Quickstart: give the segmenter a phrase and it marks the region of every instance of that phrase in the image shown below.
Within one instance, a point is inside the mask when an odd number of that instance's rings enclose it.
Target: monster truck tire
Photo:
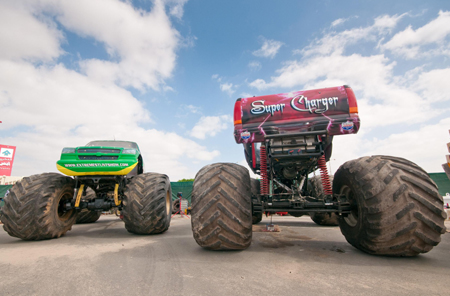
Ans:
[[[95,222],[99,219],[102,213],[101,211],[91,211],[83,209],[82,211],[78,213],[76,220],[76,224],[94,223]]]
[[[83,209],[77,214],[76,223],[77,224],[93,223],[97,221],[100,217],[102,213],[101,211],[90,211],[86,209]],[[90,188],[88,187],[86,190],[86,195],[85,199],[90,200],[95,199],[96,196],[94,191]]]
[[[335,213],[329,213],[313,212],[309,212],[309,214],[312,220],[313,221],[317,224],[323,226],[338,226],[339,224],[339,216]]]
[[[260,180],[252,178],[251,179],[251,189],[252,199],[256,199],[259,203],[260,201]],[[257,224],[260,222],[261,222],[263,214],[262,212],[256,213],[253,212],[253,208],[252,210],[252,224]]]
[[[338,170],[334,176],[333,191],[346,197],[350,203],[352,210],[351,214],[340,217],[339,222],[341,230],[347,241],[355,247],[370,254],[394,256],[413,256],[430,251],[435,246],[439,243],[441,234],[445,233],[444,219],[443,200],[437,190],[437,186],[423,169],[406,159],[387,156],[373,156],[361,158],[344,163]]]
[[[179,212],[180,208],[180,201],[181,200],[177,199],[173,201],[172,210],[172,214],[174,214],[178,212]]]
[[[17,182],[5,199],[5,204],[2,208],[3,214],[1,219],[4,225],[4,229],[9,235],[26,240],[42,240],[60,237],[70,230],[76,219],[76,214],[75,210],[63,211],[63,205],[72,199],[74,194],[74,179],[55,173],[45,173],[23,178],[21,181]]]
[[[169,228],[171,219],[172,208],[170,180],[166,175],[155,173],[145,173],[132,178],[129,184],[126,186],[122,213],[126,229],[131,233],[140,234],[157,234],[165,232]]]
[[[339,226],[339,216],[335,213],[310,212],[309,214],[312,220],[317,224],[323,226]],[[322,181],[320,176],[314,176],[310,180],[311,196],[312,196],[322,200],[326,197],[323,188]],[[331,182],[333,182],[333,176],[329,176]]]
[[[252,236],[252,222],[250,176],[247,169],[240,165],[229,163],[218,163],[203,167],[196,175],[193,187],[192,198],[192,229],[195,240],[202,247],[214,250],[241,250],[250,247]]]

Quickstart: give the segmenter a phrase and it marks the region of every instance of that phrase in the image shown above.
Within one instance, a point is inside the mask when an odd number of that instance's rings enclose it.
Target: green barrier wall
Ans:
[[[447,194],[445,193],[450,193],[450,181],[446,174],[444,173],[429,173],[430,178],[437,184],[439,192],[441,196],[445,196]]]
[[[191,203],[191,198],[193,186],[193,182],[171,182],[172,192],[172,199],[177,199],[177,194],[178,192],[182,192],[182,198],[188,200],[189,206]]]
[[[4,194],[14,185],[0,185],[0,198],[2,198],[6,195]]]

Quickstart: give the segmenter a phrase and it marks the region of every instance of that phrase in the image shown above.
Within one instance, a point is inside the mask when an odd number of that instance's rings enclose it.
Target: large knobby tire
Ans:
[[[95,222],[99,219],[102,213],[101,211],[91,211],[84,209],[82,211],[78,213],[76,220],[76,224],[94,223]]]
[[[137,234],[157,234],[165,232],[170,226],[172,208],[170,180],[166,175],[155,173],[145,173],[132,178],[130,182],[126,187],[122,213],[126,228],[129,232]]]
[[[254,199],[260,202],[260,180],[252,178],[251,179],[251,191],[252,199]],[[253,207],[252,209],[252,224],[257,224],[260,222],[261,222],[263,214],[262,212],[256,213],[253,212]]]
[[[20,238],[24,240],[39,240],[57,238],[63,235],[70,230],[76,219],[76,214],[75,210],[65,211],[63,207],[66,202],[70,202],[74,195],[74,179],[55,173],[45,173],[24,178],[13,186],[9,194],[5,199],[5,204],[2,210],[3,214],[1,219],[4,225],[4,230],[11,236]]]
[[[339,226],[339,216],[335,213],[313,212],[309,212],[311,219],[317,224],[323,226]],[[310,192],[311,196],[315,197],[321,200],[325,199],[325,193],[324,193],[322,181],[320,176],[313,176],[309,181]],[[333,182],[333,176],[329,176],[331,182]]]
[[[91,211],[86,209],[82,209],[78,214],[76,218],[76,224],[94,223],[95,222],[99,219],[102,213],[101,211]],[[87,188],[86,191],[86,197],[83,197],[88,200],[92,200],[96,197],[95,193],[91,188]]]
[[[193,187],[192,198],[192,229],[195,240],[202,247],[214,250],[241,250],[250,247],[252,236],[252,223],[251,202],[250,179],[249,174],[247,169],[239,165],[230,163],[218,163],[203,167],[196,175]]]
[[[180,208],[180,202],[179,198],[175,200],[174,200],[172,204],[172,214],[174,214],[178,212],[179,214]]]
[[[431,180],[425,171],[415,164],[405,159],[387,156],[371,156],[347,162],[340,167],[334,176],[333,191],[342,195],[351,203],[352,212],[346,216],[342,216],[339,221],[341,230],[347,241],[355,247],[370,254],[394,256],[413,256],[429,251],[441,241],[440,237],[445,231],[444,221],[446,216],[443,207],[443,200],[438,192],[436,184]]]

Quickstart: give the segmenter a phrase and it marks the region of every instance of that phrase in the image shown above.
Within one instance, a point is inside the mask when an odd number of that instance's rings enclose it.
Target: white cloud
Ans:
[[[43,7],[41,12],[53,12],[60,23],[67,29],[83,37],[91,37],[104,44],[106,50],[112,60],[101,60],[97,59],[83,60],[80,65],[84,73],[91,78],[101,83],[117,83],[122,86],[130,86],[143,91],[147,88],[158,89],[165,79],[170,77],[175,65],[176,56],[175,51],[179,45],[179,34],[172,26],[169,18],[166,14],[164,5],[161,0],[155,0],[152,11],[148,12],[134,8],[128,3],[116,0],[107,0],[95,1],[85,0],[73,1],[51,0],[41,0],[48,5]]]
[[[449,100],[450,86],[449,80],[450,76],[450,67],[445,69],[438,69],[432,70],[428,72],[423,71],[418,78],[416,82],[412,87],[422,92],[423,97],[430,103],[439,102],[444,102]],[[448,105],[447,110],[450,108]]]
[[[266,82],[262,79],[258,79],[250,83],[251,86],[261,90],[269,88],[278,87],[290,88],[307,84],[312,84],[318,81],[333,80],[337,82],[358,85],[370,83],[372,88],[376,88],[375,84],[385,83],[391,75],[394,64],[389,62],[389,60],[382,55],[377,55],[366,57],[356,54],[348,56],[336,54],[331,55],[317,56],[299,61],[294,60],[285,62],[283,67],[276,71],[278,76],[271,77],[271,82]]]
[[[25,3],[18,1],[2,1],[0,4],[0,59],[14,59],[12,60],[22,59],[47,62],[51,61],[63,53],[60,44],[63,37],[62,33],[58,31],[55,24],[47,21],[40,21],[32,15],[32,8],[25,5]]]
[[[221,84],[219,86],[222,92],[226,92],[229,96],[233,95],[237,86],[232,84],[233,83],[221,83],[223,80],[223,78],[217,74],[213,74],[211,78],[214,80],[215,80]]]
[[[283,44],[282,42],[273,40],[269,40],[262,37],[263,43],[262,47],[260,49],[253,52],[253,55],[260,57],[263,57],[274,58]]]
[[[131,93],[115,85],[104,86],[96,84],[87,77],[72,70],[66,69],[63,65],[59,64],[54,67],[40,67],[36,68],[31,64],[19,62],[0,61],[0,73],[8,73],[8,75],[0,75],[0,104],[3,115],[5,128],[10,128],[20,125],[32,126],[38,131],[43,131],[59,133],[69,133],[74,127],[78,130],[88,126],[94,130],[109,130],[108,126],[116,126],[117,117],[121,118],[122,124],[132,124],[138,122],[147,122],[151,119],[149,114],[139,101],[134,98]]]
[[[404,13],[400,15],[397,14],[392,16],[389,15],[385,15],[375,18],[373,27],[377,29],[380,32],[384,32],[386,31],[391,32],[397,25],[400,20],[404,17],[408,15],[408,13]]]
[[[251,70],[255,70],[256,71],[261,69],[262,67],[261,63],[257,61],[253,61],[249,62],[248,66]]]
[[[406,58],[411,59],[426,55],[427,56],[434,56],[438,54],[450,55],[448,50],[450,43],[447,37],[450,35],[450,11],[445,11],[447,12],[440,11],[438,17],[425,25],[414,31],[410,25],[403,31],[398,33],[390,40],[383,45],[381,48],[389,50]],[[435,44],[439,47],[432,50],[423,50],[422,47],[430,44]]]
[[[220,84],[220,87],[221,91],[226,92],[230,97],[235,91],[233,89],[234,85],[231,83],[223,83],[225,84]]]
[[[279,76],[274,77],[267,83],[261,79],[253,81],[250,85],[260,90],[276,87],[282,87],[286,89],[292,89],[296,87],[302,87],[306,89],[313,89],[348,84],[357,92],[360,115],[364,118],[364,128],[367,129],[401,123],[412,124],[429,120],[430,116],[435,116],[441,113],[441,110],[433,109],[420,94],[416,93],[413,89],[394,83],[393,74],[394,63],[390,63],[383,55],[377,55],[366,57],[354,54],[349,56],[334,55],[312,58],[301,62],[297,61],[291,61],[278,71]],[[396,114],[402,109],[402,117]]]
[[[348,20],[348,19],[343,18],[339,18],[332,22],[331,27],[335,27],[342,24]]]
[[[180,19],[183,17],[184,11],[184,6],[187,2],[189,0],[164,0],[165,3],[169,6],[169,10],[170,14],[179,19]]]
[[[336,27],[340,25],[341,25],[347,21],[348,21],[348,18],[340,18],[336,20],[335,20],[331,23],[331,27]]]
[[[253,173],[253,172],[248,165],[247,161],[244,159],[242,160],[238,163],[238,164],[245,167],[249,172],[250,178],[259,179],[260,179],[262,178],[258,175]]]
[[[0,76],[0,108],[3,122],[1,128],[5,130],[20,126],[28,127],[27,131],[17,133],[8,137],[0,137],[0,142],[17,146],[18,151],[13,174],[24,175],[46,171],[55,171],[55,163],[63,146],[80,146],[94,139],[119,139],[135,141],[139,144],[147,164],[145,169],[182,177],[182,171],[192,174],[179,160],[186,157],[193,160],[209,161],[220,154],[217,150],[210,151],[205,147],[174,133],[163,132],[153,129],[142,129],[140,123],[149,122],[150,115],[138,100],[133,97],[131,93],[115,85],[104,86],[97,84],[81,74],[58,65],[53,68],[35,68],[28,63],[3,62],[0,65],[0,72],[10,74]],[[21,77],[28,77],[24,81]]]
[[[192,105],[188,105],[186,106],[185,106],[187,110],[188,110],[192,113],[196,114],[200,114],[201,112],[201,107],[196,106]]]
[[[211,79],[212,77],[212,79],[218,81],[216,82],[221,82],[222,80],[222,78],[217,74],[213,74],[215,75],[212,75]]]
[[[395,133],[391,134],[386,138],[378,140],[374,139],[366,144],[367,151],[370,155],[385,154],[393,155],[412,160],[429,172],[435,172],[443,170],[440,165],[445,162],[446,147],[445,143],[449,136],[448,132],[450,125],[450,118],[446,118],[434,124],[427,125],[415,130],[408,131],[401,133]],[[426,153],[424,152],[423,147],[420,143],[427,144]]]
[[[339,26],[353,18],[358,18],[358,16],[353,16],[351,17],[345,18],[341,18],[337,19],[331,23],[331,27],[335,27]]]
[[[196,138],[200,139],[204,139],[208,136],[212,137],[224,130],[228,128],[232,122],[232,117],[229,115],[223,115],[219,116],[202,116],[190,133],[190,135]]]
[[[83,145],[94,139],[118,139],[136,141],[142,150],[147,170],[168,174],[173,180],[196,174],[187,165],[187,161],[196,162],[210,161],[221,153],[216,150],[211,151],[195,142],[171,132],[165,132],[141,127],[152,123],[151,115],[142,103],[122,86],[132,86],[139,89],[150,88],[170,90],[163,80],[171,74],[175,63],[178,33],[173,29],[162,4],[156,0],[151,12],[134,9],[129,1],[106,0],[92,1],[76,1],[43,0],[39,2],[28,2],[27,9],[18,2],[0,2],[0,14],[7,11],[7,18],[0,17],[0,36],[2,46],[0,53],[0,109],[2,123],[0,127],[0,142],[18,147],[13,170],[13,175],[27,175],[57,170],[55,164],[63,147]],[[65,41],[52,17],[57,17],[58,25],[83,37],[89,37],[104,44],[109,54],[110,60],[80,60],[85,72],[80,73],[54,61],[62,54],[61,43]],[[199,111],[195,106],[189,105],[188,109],[192,112]],[[1,28],[11,29],[13,36]]]
[[[248,98],[253,96],[255,96],[249,93],[247,93],[243,92],[245,93],[241,93],[239,97],[242,98]]]
[[[345,48],[356,43],[361,41],[374,40],[389,33],[406,14],[398,15],[391,16],[385,15],[375,18],[373,25],[365,27],[355,28],[336,33],[336,32],[327,33],[326,35],[321,38],[315,40],[308,46],[300,50],[294,50],[294,54],[302,54],[304,57],[320,55],[339,54],[343,54]]]
[[[370,138],[357,135],[349,135],[334,137],[332,161],[331,162],[333,173],[337,170],[340,165],[349,160],[368,155],[390,155],[405,158],[416,163],[428,172],[442,172],[441,164],[445,162],[446,147],[445,143],[449,140],[448,132],[450,125],[450,118],[446,118],[435,124],[424,126],[418,129],[404,132],[393,133],[382,139],[374,137]],[[424,145],[426,145],[426,149],[424,151]]]

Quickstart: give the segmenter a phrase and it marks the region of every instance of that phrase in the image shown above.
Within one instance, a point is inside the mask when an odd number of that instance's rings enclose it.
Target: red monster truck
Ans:
[[[344,163],[332,177],[327,173],[326,163],[332,154],[332,140],[335,135],[353,134],[358,132],[360,124],[356,99],[353,90],[347,86],[327,88],[290,93],[237,99],[234,109],[234,135],[236,142],[243,144],[247,162],[252,171],[261,176],[260,180],[250,179],[248,170],[244,167],[233,163],[216,163],[204,167],[196,174],[192,196],[192,227],[194,238],[201,247],[217,250],[229,250],[246,249],[252,242],[252,224],[260,222],[263,212],[287,212],[294,216],[309,214],[317,224],[326,225],[339,224],[342,233],[351,245],[370,254],[394,256],[413,256],[429,251],[440,242],[440,236],[445,232],[443,202],[436,185],[422,168],[405,159],[391,156],[376,156],[364,157]],[[320,170],[320,177],[309,177],[315,170]]]

